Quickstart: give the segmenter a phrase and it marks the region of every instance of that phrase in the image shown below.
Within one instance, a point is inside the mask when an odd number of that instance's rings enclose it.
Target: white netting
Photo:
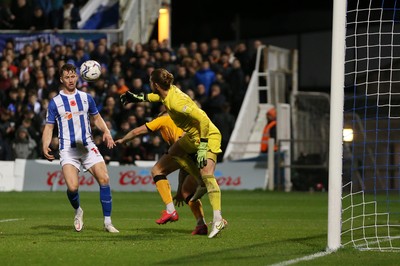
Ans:
[[[343,150],[343,184],[350,182],[351,186],[345,185],[343,190],[349,194],[342,198],[342,243],[347,244],[352,243],[355,247],[363,249],[396,250],[400,248],[399,238],[400,234],[400,174],[399,170],[400,146],[400,14],[400,1],[372,0],[365,0],[353,1],[349,0],[347,8],[346,40],[345,83],[344,127],[354,129],[354,140],[350,143],[344,143]]]

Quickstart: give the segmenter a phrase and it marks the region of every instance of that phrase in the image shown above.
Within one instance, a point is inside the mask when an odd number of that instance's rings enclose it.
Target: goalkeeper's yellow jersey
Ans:
[[[148,129],[153,132],[157,131],[159,130],[164,141],[171,145],[176,142],[179,138],[183,136],[184,134],[183,130],[175,125],[173,121],[169,115],[162,115],[145,124]]]
[[[162,100],[160,95],[152,93],[147,95],[150,102],[157,102],[161,101],[165,106],[169,115],[176,125],[189,135],[192,140],[200,138],[208,139],[210,134],[220,134],[218,129],[211,121],[205,112],[199,108],[195,102],[186,94],[177,87],[175,85],[171,85],[166,98]]]

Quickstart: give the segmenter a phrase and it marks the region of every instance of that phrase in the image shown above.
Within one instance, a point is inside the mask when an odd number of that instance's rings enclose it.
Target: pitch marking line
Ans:
[[[293,264],[297,263],[301,261],[307,261],[311,260],[328,255],[334,252],[332,251],[326,251],[324,252],[319,252],[314,254],[299,258],[286,261],[285,261],[275,264],[269,265],[272,266],[284,266]]]
[[[5,222],[10,222],[15,221],[24,220],[24,218],[18,218],[16,219],[8,219],[0,220],[0,223]]]

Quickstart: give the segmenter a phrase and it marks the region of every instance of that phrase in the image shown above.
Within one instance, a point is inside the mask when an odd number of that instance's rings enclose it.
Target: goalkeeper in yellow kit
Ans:
[[[179,173],[179,183],[176,195],[174,197],[175,201],[175,205],[179,206],[183,205],[184,200],[189,206],[196,219],[197,223],[196,228],[192,231],[192,235],[206,235],[208,232],[208,228],[204,218],[204,213],[200,199],[192,200],[197,186],[196,177],[200,175],[199,171],[196,166],[194,169],[181,169]],[[156,118],[130,131],[122,138],[115,141],[116,144],[122,144],[127,142],[138,136],[152,132],[160,131],[162,137],[167,144],[171,146],[175,142],[184,135],[184,131],[176,126],[168,114],[164,111],[159,114]],[[168,221],[162,220],[163,216],[155,222],[162,224]],[[174,218],[175,219],[179,218],[177,214]],[[188,172],[192,172],[192,174],[188,176]],[[170,155],[162,155],[166,157]],[[173,168],[177,168],[176,164]],[[189,167],[185,165],[185,168]]]
[[[216,167],[217,155],[223,151],[220,149],[221,141],[221,135],[219,130],[211,121],[205,112],[199,108],[193,100],[186,94],[173,84],[174,76],[165,69],[161,68],[154,70],[150,76],[150,86],[153,93],[147,94],[135,94],[128,92],[120,96],[123,104],[131,102],[162,102],[174,123],[185,132],[185,135],[172,145],[168,151],[168,156],[163,156],[158,163],[161,168],[153,167],[152,172],[153,179],[160,194],[163,199],[164,203],[168,203],[168,190],[171,195],[169,183],[166,176],[179,168],[173,169],[169,164],[174,160],[178,163],[192,154],[196,154],[197,160],[197,164],[200,170],[201,177],[207,188],[209,198],[213,211],[213,223],[211,231],[208,237],[212,238],[218,234],[225,226],[226,221],[222,218],[221,209],[221,192],[218,184],[215,178],[214,173]],[[172,213],[167,206],[167,210],[164,214],[166,219],[173,219],[175,210]],[[164,172],[167,167],[172,172]]]

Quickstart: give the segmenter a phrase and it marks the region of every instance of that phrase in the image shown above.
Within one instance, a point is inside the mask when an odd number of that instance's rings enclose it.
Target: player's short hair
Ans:
[[[67,63],[68,64],[64,64],[61,68],[60,67],[59,74],[61,78],[63,76],[63,72],[66,71],[68,74],[71,71],[75,73],[76,73],[76,68],[73,64]]]

